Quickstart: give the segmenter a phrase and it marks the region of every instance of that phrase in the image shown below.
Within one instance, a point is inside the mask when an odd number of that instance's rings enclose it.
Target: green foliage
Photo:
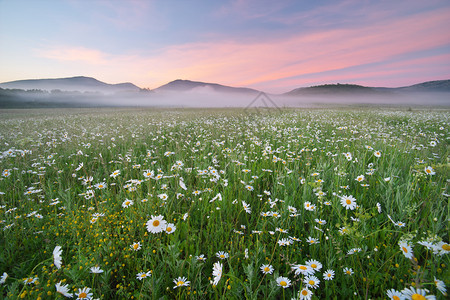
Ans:
[[[1,298],[45,299],[56,295],[55,283],[68,284],[69,293],[76,294],[82,287],[89,287],[94,298],[117,299],[294,299],[305,286],[305,275],[296,274],[294,265],[309,264],[315,259],[323,266],[313,274],[320,280],[319,289],[309,288],[316,298],[339,299],[383,299],[389,289],[402,290],[411,286],[428,289],[429,293],[444,298],[434,282],[435,278],[448,284],[449,247],[448,162],[448,112],[440,110],[423,112],[350,110],[287,110],[282,112],[259,114],[230,109],[216,110],[124,110],[105,109],[97,111],[77,110],[41,110],[3,114],[0,124],[1,139],[0,222],[0,276],[4,271],[9,275],[0,286]],[[172,230],[152,233],[147,230],[147,222],[159,214]],[[222,275],[217,285],[211,285],[215,262],[223,263]],[[56,246],[62,246],[61,269],[55,266],[53,252]],[[289,278],[291,285],[283,289],[275,280],[280,276]],[[260,268],[264,263],[273,266],[274,274],[264,274]],[[333,280],[324,280],[323,273],[328,269],[335,271]],[[345,204],[350,197],[356,201],[353,209],[346,209]],[[398,245],[405,241],[412,248],[406,252]],[[26,285],[23,280],[36,278],[35,282]],[[98,267],[104,272],[92,273],[92,267]],[[228,257],[219,258],[218,251],[224,251]],[[344,273],[343,268],[351,268],[352,275]],[[184,287],[179,278],[189,281]],[[405,257],[412,250],[412,258]]]

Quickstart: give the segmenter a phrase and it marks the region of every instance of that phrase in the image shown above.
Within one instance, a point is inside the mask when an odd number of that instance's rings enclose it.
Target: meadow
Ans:
[[[444,299],[449,281],[449,121],[449,110],[363,109],[328,109],[259,111],[236,109],[138,109],[3,110],[0,115],[0,297],[6,299],[52,299],[69,297],[80,299]]]

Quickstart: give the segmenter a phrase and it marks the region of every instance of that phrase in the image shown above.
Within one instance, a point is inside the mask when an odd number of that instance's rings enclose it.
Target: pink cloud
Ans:
[[[95,65],[115,76],[123,76],[139,85],[155,87],[178,78],[222,83],[228,85],[257,87],[264,90],[266,86],[277,92],[286,91],[286,87],[298,86],[319,76],[322,80],[331,79],[337,80],[344,75],[346,79],[371,78],[405,74],[400,70],[411,70],[410,64],[423,71],[433,60],[434,64],[441,59],[447,61],[448,57],[436,57],[432,60],[425,58],[400,62],[395,65],[386,63],[410,53],[428,50],[448,45],[450,40],[450,33],[443,32],[441,28],[450,28],[450,8],[414,15],[388,22],[357,28],[338,29],[319,32],[303,33],[287,39],[268,38],[260,42],[248,43],[243,44],[230,40],[219,43],[190,43],[169,46],[152,55],[139,54],[113,55],[96,50],[79,47],[56,47],[38,51],[40,56],[64,62],[77,62],[88,65]],[[350,67],[364,66],[368,64],[380,64],[371,70],[362,70],[357,74],[352,74],[345,70]],[[304,79],[295,80],[296,75]]]
[[[104,64],[108,63],[108,58],[106,54],[98,50],[81,47],[58,46],[48,48],[36,50],[37,55],[44,58],[60,61],[77,61],[97,65]]]

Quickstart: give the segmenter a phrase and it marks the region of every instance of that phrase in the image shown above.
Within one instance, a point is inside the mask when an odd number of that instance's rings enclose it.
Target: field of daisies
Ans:
[[[1,111],[0,120],[0,298],[9,299],[274,299],[448,299],[450,245],[449,240],[449,110],[408,111],[404,110],[335,109],[260,111],[233,109],[154,110],[116,109],[87,110],[73,109]]]

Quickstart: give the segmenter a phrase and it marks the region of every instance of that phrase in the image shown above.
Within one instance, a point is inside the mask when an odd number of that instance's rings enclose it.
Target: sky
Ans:
[[[333,83],[350,83],[368,86],[400,87],[431,80],[450,79],[450,0],[444,0],[277,0],[84,0],[0,0],[0,82],[27,79],[87,76],[109,83],[131,82],[142,88],[156,88],[173,80],[180,79],[217,83],[238,87],[249,87],[272,93],[283,93],[299,87]]]

